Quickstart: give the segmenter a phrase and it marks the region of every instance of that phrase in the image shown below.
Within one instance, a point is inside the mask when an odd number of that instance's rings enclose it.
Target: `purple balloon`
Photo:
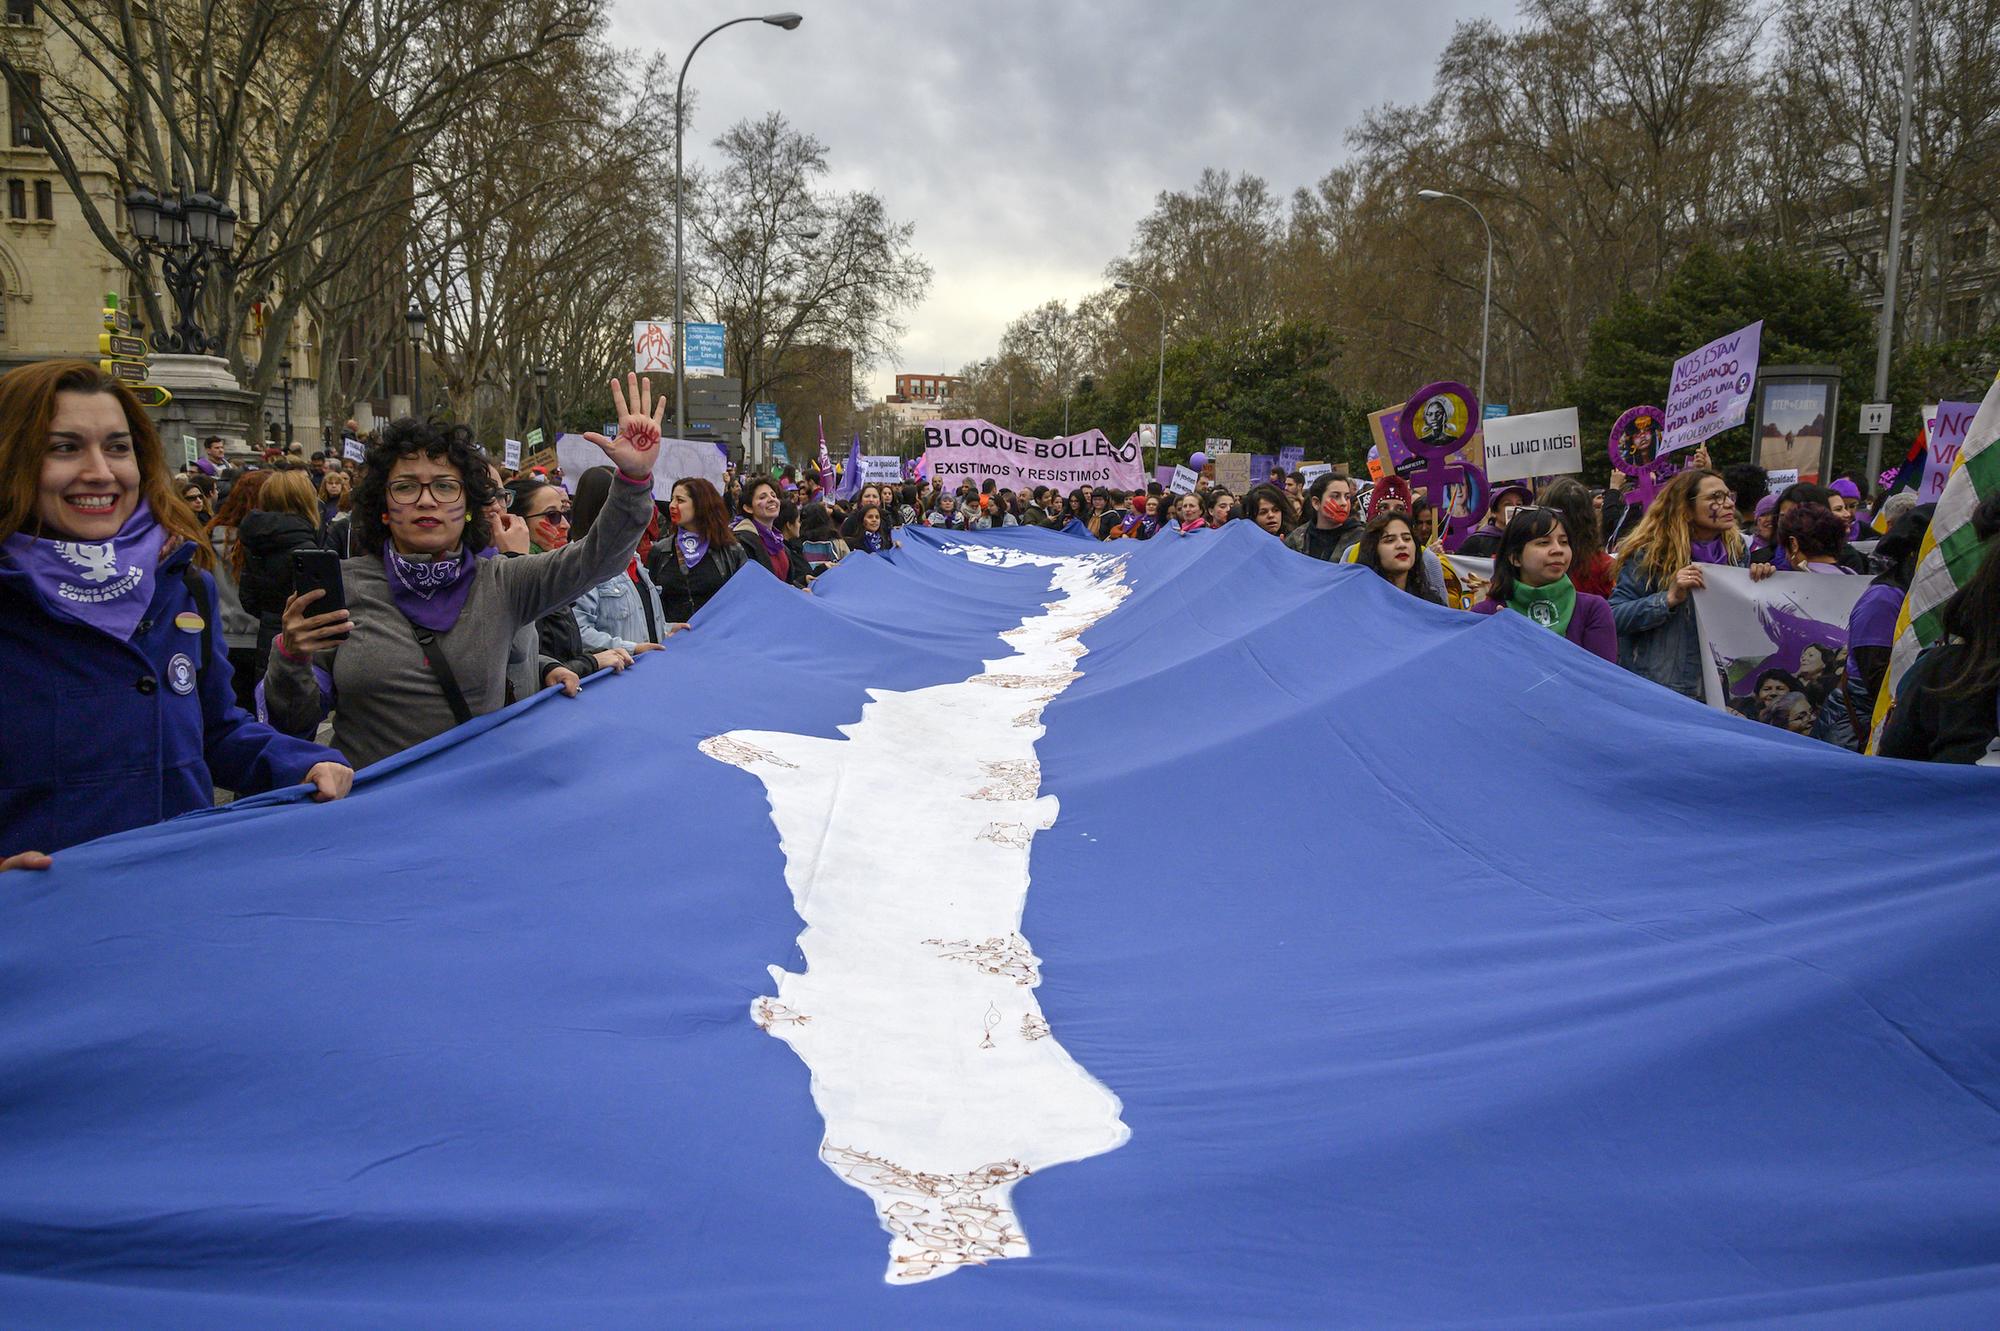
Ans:
[[[1197,451],[1191,456],[1189,464],[1192,469],[1198,472],[1204,468],[1209,460],[1204,452]]]

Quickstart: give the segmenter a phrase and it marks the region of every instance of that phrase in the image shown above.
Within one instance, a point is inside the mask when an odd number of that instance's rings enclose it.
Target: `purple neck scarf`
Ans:
[[[775,559],[785,549],[783,538],[775,529],[767,527],[753,519],[753,526],[756,530],[768,555]]]
[[[112,539],[99,543],[44,539],[18,532],[5,539],[4,551],[29,578],[46,607],[56,615],[98,629],[122,641],[130,640],[151,602],[163,536],[144,498]]]
[[[884,537],[879,531],[864,531],[862,537],[862,544],[865,552],[874,553],[880,552],[884,547]]]
[[[704,559],[709,551],[709,543],[704,537],[697,533],[677,528],[674,539],[685,568],[692,570]]]
[[[478,567],[478,560],[462,548],[451,555],[428,562],[410,561],[385,545],[384,566],[391,597],[398,610],[415,625],[433,632],[448,632],[462,610]]]
[[[1732,564],[1725,539],[1721,536],[1705,541],[1691,542],[1691,561],[1700,563],[1722,565]]]

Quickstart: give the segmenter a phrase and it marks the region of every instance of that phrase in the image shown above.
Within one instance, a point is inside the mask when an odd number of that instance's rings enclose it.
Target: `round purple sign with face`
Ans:
[[[1636,483],[1627,489],[1627,503],[1643,506],[1649,505],[1663,483],[1684,469],[1685,455],[1675,454],[1662,458],[1657,456],[1663,414],[1656,406],[1642,405],[1629,408],[1615,423],[1607,439],[1608,459],[1617,470],[1635,478]]]
[[[1434,462],[1442,462],[1448,455],[1461,449],[1479,429],[1479,402],[1470,389],[1456,382],[1442,381],[1427,385],[1407,401],[1398,423],[1401,437],[1413,452]]]

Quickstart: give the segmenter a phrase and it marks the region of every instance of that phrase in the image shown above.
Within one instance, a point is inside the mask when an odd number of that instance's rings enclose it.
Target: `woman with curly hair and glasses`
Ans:
[[[298,783],[327,800],[347,794],[353,774],[336,752],[274,732],[236,705],[225,651],[210,548],[165,459],[155,427],[131,391],[86,361],[43,361],[0,376],[0,672],[7,681],[9,709],[0,733],[0,868],[48,868],[48,852],[211,806],[217,785],[244,795]]]
[[[334,743],[356,768],[372,764],[504,705],[509,649],[517,631],[618,573],[629,562],[652,513],[650,474],[656,462],[665,397],[655,406],[650,383],[630,374],[626,385],[611,381],[621,426],[616,440],[586,433],[617,468],[608,499],[587,537],[547,552],[510,559],[490,559],[492,481],[486,460],[466,430],[409,419],[396,421],[369,450],[351,501],[356,554],[341,565],[347,609],[316,614],[317,589],[289,598],[266,676],[266,696],[273,721],[289,733],[309,732],[331,711]]]

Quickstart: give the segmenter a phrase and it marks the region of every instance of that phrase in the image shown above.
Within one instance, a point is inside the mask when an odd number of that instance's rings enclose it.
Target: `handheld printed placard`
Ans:
[[[1566,408],[1517,416],[1488,417],[1485,424],[1484,459],[1488,479],[1494,482],[1579,473],[1583,464],[1578,409]]]
[[[1229,439],[1208,438],[1204,442],[1204,451],[1211,456],[1231,453],[1233,442]]]
[[[1666,403],[1664,431],[1658,454],[1670,454],[1693,446],[1727,429],[1744,423],[1756,378],[1763,321],[1758,321],[1702,347],[1675,362]]]
[[[522,441],[509,438],[503,441],[503,466],[510,470],[518,470],[521,464],[522,448]]]
[[[1168,488],[1169,492],[1177,495],[1194,493],[1199,474],[1190,466],[1179,465],[1173,469],[1173,474]]]
[[[894,456],[874,455],[863,455],[861,459],[861,478],[863,483],[890,484],[900,484],[903,478],[901,459]]]
[[[1303,462],[1305,450],[1303,446],[1289,446],[1280,448],[1277,454],[1277,466],[1289,473],[1298,469]]]
[[[191,435],[182,435],[182,444],[184,455],[183,467],[188,468],[193,466],[199,456],[199,440],[197,436]]]
[[[344,460],[357,463],[366,463],[366,447],[359,439],[349,436],[343,438],[342,455]]]
[[[1001,487],[1025,491],[1037,485],[1049,485],[1065,492],[1085,484],[1130,490],[1142,488],[1146,479],[1138,443],[1112,444],[1099,429],[1047,440],[1021,436],[983,420],[937,420],[924,425],[925,459],[932,475],[950,486],[967,479],[977,484],[992,478]]]
[[[1408,477],[1413,488],[1421,488],[1443,517],[1440,532],[1446,551],[1454,549],[1483,517],[1489,486],[1484,469],[1470,462],[1448,460],[1475,435],[1480,419],[1477,399],[1467,386],[1449,380],[1428,384],[1406,402],[1398,426],[1402,439],[1424,463]]]
[[[1308,489],[1319,477],[1330,473],[1333,469],[1331,464],[1319,462],[1307,463],[1301,462],[1296,469],[1302,489]]]

